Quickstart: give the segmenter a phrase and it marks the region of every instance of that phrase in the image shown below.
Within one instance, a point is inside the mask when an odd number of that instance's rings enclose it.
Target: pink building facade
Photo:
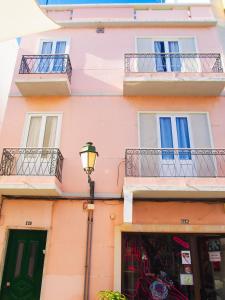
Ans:
[[[225,76],[222,46],[215,16],[211,4],[196,1],[190,4],[177,3],[138,5],[73,5],[43,6],[45,12],[62,26],[60,30],[36,34],[22,39],[1,134],[0,145],[2,151],[0,185],[1,200],[0,221],[1,299],[21,299],[62,300],[97,299],[97,293],[101,290],[118,290],[123,292],[129,300],[162,299],[200,300],[225,298],[225,139],[224,96]],[[87,228],[89,192],[87,176],[82,169],[79,151],[88,140],[93,142],[99,154],[92,178],[95,182],[95,200],[93,213],[93,232],[90,271],[89,298],[84,298],[85,265]]]

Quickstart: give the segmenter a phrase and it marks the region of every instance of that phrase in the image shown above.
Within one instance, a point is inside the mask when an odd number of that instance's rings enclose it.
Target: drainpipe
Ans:
[[[87,228],[86,247],[85,266],[84,288],[84,300],[89,300],[90,286],[90,282],[91,262],[92,245],[93,227],[94,207],[94,192],[95,182],[91,180],[91,178],[89,174],[88,176],[88,181],[90,188],[90,198],[88,201],[87,210],[88,208]]]

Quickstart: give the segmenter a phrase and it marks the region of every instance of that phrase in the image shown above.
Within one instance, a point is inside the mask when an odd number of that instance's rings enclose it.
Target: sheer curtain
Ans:
[[[41,122],[42,118],[40,117],[31,117],[30,122],[28,135],[26,143],[26,147],[39,147],[40,131],[41,126]]]
[[[161,53],[165,53],[165,45],[163,41],[155,41],[154,44],[154,48],[156,55],[155,61],[156,65],[156,71],[159,72],[166,72],[167,70],[166,62],[166,58],[164,54]]]
[[[46,119],[45,130],[43,143],[43,147],[55,147],[56,138],[57,122],[58,118],[55,116],[48,116]]]
[[[37,67],[38,73],[47,73],[49,70],[50,65],[51,61],[50,57],[46,57],[41,58],[38,64],[38,69]],[[52,54],[52,52],[53,42],[43,42],[42,47],[41,54],[44,55],[48,55]]]
[[[181,62],[180,57],[172,54],[170,54],[170,61],[171,71],[174,72],[180,72],[181,70]],[[170,41],[168,42],[169,48],[169,52],[172,53],[179,53],[179,46],[177,41]]]
[[[172,129],[171,118],[169,117],[160,117],[160,132],[161,144],[161,148],[174,148],[173,142]],[[174,158],[174,153],[171,149],[171,151],[162,151],[162,159],[173,160]]]
[[[55,72],[63,72],[65,67],[64,60],[64,56],[62,55],[63,56],[58,56],[58,57],[54,59],[53,70]],[[66,48],[66,42],[64,41],[57,41],[56,44],[55,54],[65,54]]]
[[[186,117],[177,117],[176,120],[177,135],[178,143],[178,148],[186,148],[186,149],[190,148],[190,140],[188,126],[188,122]],[[187,151],[182,150],[184,151],[179,151],[179,159],[184,160],[191,160],[191,155],[190,151],[186,150]]]

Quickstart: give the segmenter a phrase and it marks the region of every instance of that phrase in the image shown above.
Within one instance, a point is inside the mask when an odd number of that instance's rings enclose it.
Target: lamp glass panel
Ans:
[[[89,153],[85,152],[81,154],[81,160],[83,168],[83,169],[87,169],[88,165],[88,154]]]
[[[92,152],[89,152],[89,159],[88,166],[89,168],[93,168],[94,169],[96,157],[96,153]]]

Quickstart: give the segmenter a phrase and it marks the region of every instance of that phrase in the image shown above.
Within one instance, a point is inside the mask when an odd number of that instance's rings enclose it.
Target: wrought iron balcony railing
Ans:
[[[23,55],[22,58],[20,67],[19,72],[21,74],[50,74],[48,73],[55,74],[67,74],[70,82],[71,80],[72,72],[72,68],[69,56],[68,54],[58,54],[56,55]]]
[[[4,148],[1,160],[0,169],[0,175],[3,176],[17,175],[26,176],[56,176],[61,183],[62,177],[63,157],[59,149],[55,148]]]
[[[225,149],[127,149],[125,155],[125,169],[126,177],[225,177]]]
[[[217,53],[130,53],[125,55],[125,73],[148,73],[165,72],[198,73],[223,73],[223,69],[222,64],[221,55]]]

